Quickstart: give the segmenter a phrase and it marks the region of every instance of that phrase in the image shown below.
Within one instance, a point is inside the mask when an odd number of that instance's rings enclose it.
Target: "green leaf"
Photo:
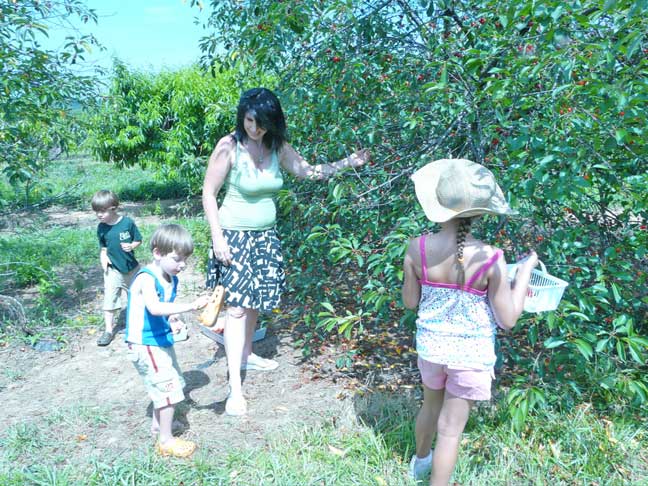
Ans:
[[[580,338],[577,338],[572,341],[577,348],[580,353],[588,360],[593,356],[593,351],[592,347],[589,343],[584,340]]]
[[[544,347],[548,349],[552,349],[563,345],[569,342],[565,340],[557,337],[551,337],[544,341]]]
[[[627,130],[623,129],[616,129],[615,132],[615,139],[617,143],[617,144],[622,145],[627,137]]]
[[[335,314],[335,311],[332,305],[328,302],[321,302],[321,305],[330,312],[330,313]]]
[[[602,339],[597,342],[595,350],[598,353],[602,352],[607,346],[611,338],[607,337],[609,338]]]

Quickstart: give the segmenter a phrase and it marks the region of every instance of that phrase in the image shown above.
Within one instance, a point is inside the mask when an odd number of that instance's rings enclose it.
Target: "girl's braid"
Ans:
[[[457,262],[459,265],[459,278],[458,285],[463,286],[465,280],[464,257],[463,253],[466,237],[470,230],[470,227],[472,220],[471,218],[461,218],[457,231],[457,252],[456,254]]]

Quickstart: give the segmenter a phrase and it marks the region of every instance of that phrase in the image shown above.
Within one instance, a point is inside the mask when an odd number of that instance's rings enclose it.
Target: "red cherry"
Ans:
[[[338,63],[342,60],[341,59],[339,56],[334,56],[332,59],[333,62]]]

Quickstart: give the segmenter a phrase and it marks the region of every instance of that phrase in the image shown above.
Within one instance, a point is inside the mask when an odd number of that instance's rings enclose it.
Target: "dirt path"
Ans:
[[[40,352],[28,346],[10,345],[0,351],[0,399],[3,404],[3,420],[0,426],[0,438],[9,431],[34,426],[49,438],[60,440],[65,462],[113,456],[117,451],[140,450],[153,445],[149,433],[151,405],[139,376],[127,358],[123,334],[119,334],[108,348],[96,347],[96,329],[89,328],[69,336],[69,342],[60,351]],[[289,317],[279,314],[272,315],[266,338],[254,345],[257,353],[277,360],[281,366],[273,372],[248,372],[244,379],[244,391],[248,399],[249,413],[243,417],[230,417],[224,414],[224,402],[227,393],[226,362],[222,347],[199,332],[194,315],[187,314],[185,319],[190,325],[190,339],[175,346],[187,385],[187,401],[177,408],[176,418],[183,424],[183,435],[197,441],[201,447],[263,445],[275,431],[291,424],[320,422],[328,417],[332,419],[352,412],[351,400],[344,400],[345,393],[341,384],[312,373],[302,363],[300,351],[294,348]],[[203,274],[190,267],[181,276],[180,300],[191,299],[202,291]],[[93,279],[89,291],[97,293],[94,303],[72,311],[80,314],[99,313],[101,292],[100,279]],[[81,217],[77,224],[84,225],[87,221]]]

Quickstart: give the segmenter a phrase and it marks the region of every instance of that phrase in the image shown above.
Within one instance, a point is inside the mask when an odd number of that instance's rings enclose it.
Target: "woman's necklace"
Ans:
[[[265,160],[264,147],[262,142],[255,142],[251,141],[254,143],[248,143],[248,152],[254,163],[258,167],[262,166]],[[254,154],[250,149],[253,145],[255,147]]]

